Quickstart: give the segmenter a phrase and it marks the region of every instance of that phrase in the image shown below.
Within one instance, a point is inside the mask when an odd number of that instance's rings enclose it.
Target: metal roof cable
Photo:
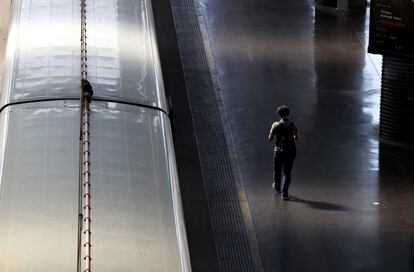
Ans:
[[[89,106],[93,93],[92,87],[87,78],[87,47],[86,24],[86,0],[81,0],[81,59],[80,66],[81,64],[80,109],[80,163],[79,186],[79,207],[78,252],[78,272],[92,272],[91,265],[92,265],[91,250],[92,244],[91,241],[91,216],[90,165],[90,133],[89,129],[90,117],[90,110]]]

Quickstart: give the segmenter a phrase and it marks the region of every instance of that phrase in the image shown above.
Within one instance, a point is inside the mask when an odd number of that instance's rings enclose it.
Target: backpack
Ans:
[[[289,124],[285,125],[285,123],[280,123],[276,128],[276,143],[275,141],[276,150],[280,152],[287,152],[292,150],[295,148],[295,144],[293,136],[294,132],[294,124],[293,122],[289,122]]]

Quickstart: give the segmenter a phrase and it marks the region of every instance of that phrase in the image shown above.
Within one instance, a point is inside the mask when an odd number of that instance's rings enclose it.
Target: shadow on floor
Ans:
[[[351,211],[351,209],[345,206],[331,203],[316,201],[307,200],[296,196],[290,196],[290,201],[293,202],[302,203],[312,208],[316,209],[332,211]]]

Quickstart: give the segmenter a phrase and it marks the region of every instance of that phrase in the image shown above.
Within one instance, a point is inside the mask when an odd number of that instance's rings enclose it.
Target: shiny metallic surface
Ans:
[[[2,158],[1,162],[0,199],[0,270],[4,272],[27,271],[45,272],[52,271],[63,271],[72,272],[76,270],[77,234],[77,197],[78,187],[77,183],[78,173],[78,109],[65,102],[61,101],[12,106],[1,113],[3,133],[1,145]]]
[[[113,103],[96,102],[92,104],[91,123],[91,147],[92,175],[93,181],[91,187],[93,210],[92,209],[93,268],[98,271],[110,272],[115,270],[124,271],[189,271],[188,254],[186,250],[186,244],[176,172],[174,154],[171,141],[169,137],[170,131],[168,120],[164,114],[157,111]]]
[[[3,72],[3,63],[7,41],[9,25],[10,5],[10,0],[3,0],[1,1],[0,2],[0,87],[1,85],[2,76]]]
[[[12,11],[11,26],[6,59],[6,69],[2,99],[2,105],[13,102],[43,97],[51,98],[62,97],[79,97],[80,59],[80,2],[76,0],[66,0],[36,1],[22,0],[12,2]],[[114,99],[149,105],[167,110],[155,35],[151,5],[150,0],[128,1],[103,0],[99,1],[89,0],[86,9],[87,14],[88,58],[88,78],[94,88],[95,96],[105,99]]]
[[[2,106],[8,103],[28,99],[46,97],[59,97],[78,96],[79,90],[80,64],[80,4],[74,0],[33,1],[24,0],[20,1],[13,1],[12,7],[10,31],[6,55],[2,95]]]
[[[93,259],[92,269],[99,271],[191,271],[181,204],[174,151],[161,74],[151,8],[150,0],[126,1],[99,1],[87,0],[88,76],[98,101],[92,101],[90,123],[91,194],[93,207],[92,231]],[[78,242],[79,150],[80,44],[80,1],[36,1],[13,1],[11,26],[5,62],[5,70],[1,96],[2,102],[0,141],[0,272],[31,271],[39,272],[58,271],[77,271]],[[142,107],[104,101],[111,100],[144,105]]]
[[[109,99],[114,98],[147,104],[167,110],[166,105],[161,72],[155,37],[155,31],[150,0],[129,0],[125,1],[105,0],[89,0],[87,7],[88,65],[88,79],[94,87],[95,95]]]
[[[170,127],[165,114],[157,111],[114,103],[96,102],[92,108],[91,119],[91,153],[93,182],[91,189],[93,196],[93,216],[94,268],[100,271],[113,271],[114,267],[126,271],[190,271],[184,226],[173,147],[170,138]],[[0,240],[5,242],[0,243],[0,267],[6,272],[26,270],[35,271],[72,271],[76,266],[78,167],[78,102],[56,101],[12,106],[2,113],[2,123],[7,125],[7,136],[1,147],[6,154],[2,161],[0,221]]]

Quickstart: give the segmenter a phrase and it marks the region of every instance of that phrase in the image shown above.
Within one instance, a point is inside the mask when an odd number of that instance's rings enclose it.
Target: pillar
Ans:
[[[367,2],[366,0],[316,0],[315,4],[316,4],[317,7],[326,8],[333,8],[338,10],[339,11],[346,11],[350,9],[355,9],[362,8],[366,6]]]
[[[414,144],[414,59],[406,58],[400,58],[385,56],[383,58],[381,95],[380,114],[380,136],[382,139],[400,143]]]
[[[337,1],[335,0],[316,0],[316,5],[322,7],[327,7],[336,8],[337,4]]]

